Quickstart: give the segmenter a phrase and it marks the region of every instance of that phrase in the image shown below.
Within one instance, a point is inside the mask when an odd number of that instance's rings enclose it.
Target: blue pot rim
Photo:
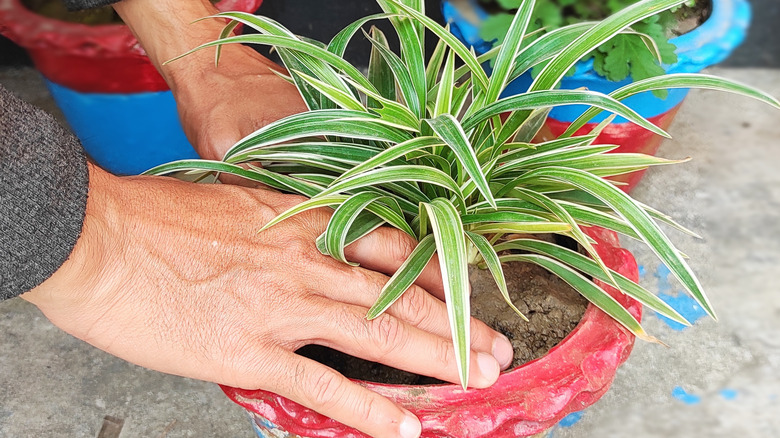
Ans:
[[[745,38],[752,18],[752,11],[748,0],[712,0],[712,9],[710,17],[697,28],[687,33],[669,40],[677,46],[678,62],[664,67],[667,73],[693,73],[720,62],[727,58],[734,49],[740,45]],[[469,22],[461,16],[449,0],[442,0],[442,11],[446,22],[459,25],[461,38],[474,47],[478,53],[484,53],[492,44],[478,37],[478,25]],[[608,80],[593,71],[593,59],[577,62],[574,77]],[[490,15],[477,4],[476,0],[469,0],[478,18],[483,21]]]

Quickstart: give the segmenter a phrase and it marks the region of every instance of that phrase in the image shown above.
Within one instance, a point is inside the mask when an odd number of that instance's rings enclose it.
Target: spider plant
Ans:
[[[392,276],[366,318],[376,318],[410,287],[434,254],[438,254],[461,383],[466,389],[470,349],[468,264],[488,267],[508,305],[512,307],[501,263],[514,260],[537,264],[561,277],[586,298],[640,338],[653,341],[637,320],[598,284],[609,284],[672,320],[688,324],[682,316],[648,291],[605,266],[583,226],[601,226],[646,243],[708,314],[715,318],[714,310],[683,255],[658,225],[663,223],[693,235],[664,214],[629,197],[605,177],[677,162],[640,154],[609,153],[616,146],[593,144],[603,124],[587,135],[573,137],[572,132],[604,109],[668,138],[668,134],[638,115],[618,100],[639,92],[677,87],[700,87],[724,90],[750,96],[780,108],[780,102],[748,86],[709,76],[687,75],[662,76],[637,82],[609,96],[586,90],[555,90],[556,84],[580,58],[635,23],[664,10],[683,4],[686,0],[643,0],[603,21],[562,27],[533,40],[525,38],[535,0],[527,0],[519,7],[502,45],[479,57],[438,24],[425,16],[423,0],[377,0],[384,12],[355,21],[326,44],[299,37],[272,19],[230,11],[217,16],[230,21],[218,39],[193,50],[236,42],[269,45],[277,51],[310,111],[273,122],[236,143],[220,161],[192,160],[173,162],[148,171],[151,175],[183,171],[207,174],[228,173],[311,198],[266,223],[263,230],[306,210],[326,206],[335,209],[325,232],[316,240],[320,251],[347,264],[343,248],[380,226],[396,227],[420,242],[400,269]],[[536,144],[531,142],[552,106],[574,104],[593,107],[567,133],[552,141]],[[349,41],[362,32],[372,45],[367,74],[342,58]],[[527,93],[499,99],[504,85],[532,67],[545,64]],[[400,52],[392,51],[384,34],[373,26],[367,33],[362,27],[375,20],[390,20],[400,39]],[[578,242],[588,256],[532,237],[540,232],[565,235]],[[436,36],[437,48],[426,63],[423,50],[426,33]],[[260,34],[229,36],[238,22],[256,29]],[[489,77],[481,65],[490,59],[494,68]]]

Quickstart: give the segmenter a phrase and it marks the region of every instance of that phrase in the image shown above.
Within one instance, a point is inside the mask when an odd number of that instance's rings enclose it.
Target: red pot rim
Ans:
[[[423,424],[423,437],[478,437],[511,438],[539,433],[553,426],[565,416],[591,405],[605,393],[614,378],[617,368],[627,359],[634,344],[634,335],[593,305],[589,305],[580,323],[562,342],[543,357],[502,374],[496,384],[487,389],[463,391],[458,385],[416,386],[389,385],[358,381],[364,386],[395,401],[417,415]],[[235,402],[267,419],[290,433],[307,437],[363,437],[367,436],[278,395],[264,391],[223,387],[224,392]],[[634,281],[638,280],[637,264],[630,252],[620,247],[616,233],[598,228],[588,228],[587,233],[597,241],[596,250],[609,267]],[[638,302],[602,283],[600,284],[636,317],[641,318],[642,309]]]
[[[114,53],[131,54],[146,57],[145,53],[126,24],[87,25],[79,23],[72,23],[43,16],[29,10],[18,0],[0,0],[0,33],[26,49],[40,49],[78,52],[86,56],[94,56]],[[236,10],[246,10],[255,11],[263,0],[222,0],[214,5],[221,11]]]

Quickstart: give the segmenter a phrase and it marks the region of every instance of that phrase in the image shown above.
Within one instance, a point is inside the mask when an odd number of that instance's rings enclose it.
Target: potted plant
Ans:
[[[697,0],[682,5],[674,12],[668,11],[635,24],[630,31],[596,48],[575,66],[561,82],[560,87],[566,89],[585,88],[609,94],[636,81],[664,73],[695,73],[722,61],[743,41],[749,25],[751,12],[749,3],[745,0]],[[462,40],[480,53],[487,52],[507,29],[508,9],[512,9],[521,0],[442,0],[443,13],[453,32]],[[551,31],[566,23],[574,23],[602,18],[604,14],[621,9],[637,1],[631,0],[604,2],[546,0],[537,4],[531,26],[540,31]],[[687,89],[640,93],[624,100],[625,104],[662,129],[669,128],[687,93]],[[663,138],[619,118],[602,132],[598,142],[620,145],[616,152],[640,152],[653,155],[657,150]],[[566,131],[585,109],[581,106],[553,108],[540,137],[549,140]],[[506,95],[526,91],[535,77],[530,70],[506,88]],[[626,182],[624,189],[629,190],[637,184],[644,172],[637,172],[619,176],[618,180]],[[590,131],[603,117],[594,119],[579,132]],[[687,7],[695,4],[696,10]]]
[[[52,96],[87,152],[98,164],[115,174],[137,174],[155,165],[182,158],[194,158],[198,156],[186,138],[179,121],[176,103],[168,86],[149,59],[130,30],[109,7],[84,13],[68,13],[60,0],[0,0],[0,33],[27,50],[35,66],[41,73]],[[238,10],[254,12],[263,0],[223,0],[215,4],[221,10]]]
[[[641,304],[682,324],[687,322],[668,305],[635,283],[637,276],[635,260],[618,245],[616,232],[645,242],[670,269],[699,304],[714,318],[714,311],[684,257],[658,225],[664,223],[688,232],[662,213],[633,199],[604,177],[676,162],[638,153],[608,153],[616,146],[593,144],[606,122],[584,135],[564,135],[541,144],[531,144],[551,107],[578,104],[610,111],[660,135],[668,135],[613,97],[590,90],[555,90],[555,86],[578,59],[634,23],[685,0],[645,0],[573,35],[551,33],[523,44],[535,1],[523,2],[514,17],[503,46],[479,58],[447,30],[425,16],[421,1],[378,0],[385,13],[364,18],[345,28],[328,45],[297,37],[275,21],[242,13],[219,14],[233,20],[222,38],[201,48],[233,43],[267,44],[277,50],[310,110],[272,123],[233,145],[222,161],[184,160],[150,169],[150,175],[185,171],[199,175],[230,173],[280,190],[310,197],[263,226],[264,230],[305,210],[329,206],[335,209],[327,229],[316,242],[322,252],[348,264],[343,248],[379,226],[393,226],[411,235],[419,242],[404,265],[391,277],[367,318],[379,316],[404,293],[436,253],[442,272],[453,342],[458,359],[461,385],[405,386],[361,383],[403,405],[422,420],[424,437],[518,437],[540,433],[571,412],[581,410],[602,396],[630,351],[635,336],[656,342],[640,325]],[[469,265],[485,267],[497,286],[497,299],[518,312],[507,284],[504,263],[518,261],[537,265],[561,278],[591,303],[578,327],[546,356],[502,374],[493,388],[469,390]],[[260,436],[358,437],[365,435],[269,392],[223,388],[232,399],[251,410]],[[750,87],[710,76],[679,74],[639,81],[629,92],[696,86],[730,91],[756,98],[780,109],[778,101]],[[373,27],[367,37],[373,45],[367,76],[342,58],[345,47],[366,23],[388,18],[401,38],[400,56],[391,51],[381,31]],[[505,85],[528,69],[547,61],[528,92],[501,99]],[[422,43],[428,30],[438,37],[438,48],[427,63],[423,61]],[[260,34],[231,37],[227,33],[237,22],[255,28]],[[579,251],[544,236],[565,235],[578,245]],[[480,64],[493,58],[494,69],[489,78]]]

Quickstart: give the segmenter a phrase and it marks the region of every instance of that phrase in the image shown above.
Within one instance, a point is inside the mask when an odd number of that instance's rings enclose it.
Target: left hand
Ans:
[[[234,143],[258,129],[283,117],[308,110],[295,86],[273,72],[285,72],[281,67],[256,52],[252,48],[236,44],[224,44],[219,65],[214,64],[215,48],[210,48],[197,51],[179,60],[165,64],[169,60],[205,43],[216,40],[226,22],[220,19],[197,20],[220,12],[207,0],[122,0],[113,6],[137,37],[153,63],[169,85],[177,102],[184,131],[201,158],[219,160]]]
[[[260,55],[250,47],[235,45],[224,46],[218,67],[206,69],[192,69],[181,73],[171,85],[179,110],[180,118],[186,134],[201,157],[206,159],[221,160],[231,146],[241,139],[268,124],[287,116],[306,111],[306,106],[295,85],[278,76],[272,70],[283,71],[280,67]],[[170,64],[187,61],[183,59]]]

